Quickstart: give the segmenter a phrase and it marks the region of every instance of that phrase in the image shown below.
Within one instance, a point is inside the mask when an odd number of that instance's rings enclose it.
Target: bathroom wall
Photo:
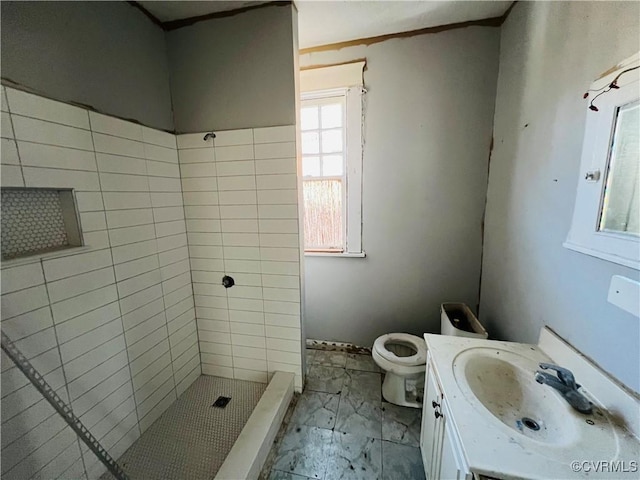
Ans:
[[[293,6],[289,4],[256,9],[227,17],[198,22],[192,25],[167,32],[167,44],[171,76],[171,91],[175,116],[175,128],[178,133],[190,133],[208,130],[220,130],[287,125],[295,124],[295,110],[293,102],[295,89],[294,76],[293,29],[297,30],[297,22],[293,21]]]
[[[295,372],[295,387],[299,392],[302,387],[301,356],[300,255],[298,227],[296,144],[295,125],[279,127],[217,131],[215,140],[203,141],[204,133],[178,135],[178,144],[193,283],[203,373],[238,379],[266,382],[276,370]],[[225,274],[234,278],[236,286],[226,289],[222,286],[222,278]]]
[[[220,66],[182,84],[173,94],[207,85],[205,97],[185,97],[187,116],[196,118],[184,130],[201,132],[215,126],[218,136],[214,147],[202,141],[204,133],[179,137],[180,161],[174,135],[9,88],[2,87],[2,187],[74,188],[85,247],[2,263],[2,327],[112,455],[117,458],[201,373],[266,382],[277,369],[296,373],[295,388],[301,391],[300,260],[297,201],[295,114],[294,19],[291,5],[240,14],[217,40],[235,62],[255,61],[250,69],[227,67],[233,82],[218,74]],[[32,7],[2,4],[3,76],[50,97],[89,104],[100,110],[162,128],[172,128],[166,62],[152,23],[129,5],[96,3],[79,7],[56,3]],[[3,353],[2,360],[2,476],[8,478],[97,478],[104,469]],[[206,36],[193,36],[188,49],[201,52],[211,46]],[[222,272],[234,276],[238,285],[226,292],[220,285]],[[248,29],[244,44],[234,29],[244,25]],[[113,40],[104,25],[120,25]],[[224,103],[208,104],[214,91]],[[240,121],[246,129],[226,132]],[[253,58],[245,49],[258,51]]]
[[[177,132],[189,132],[177,136],[203,373],[239,379],[266,382],[276,370],[295,372],[295,389],[302,390],[300,241],[298,222],[298,189],[296,155],[296,71],[295,67],[297,18],[292,5],[275,5],[222,18],[203,21],[167,33],[173,98]],[[224,274],[234,277],[237,285],[227,290],[221,285]],[[207,131],[215,131],[216,139],[202,140]]]
[[[481,302],[481,320],[496,338],[536,343],[541,326],[547,325],[636,392],[640,391],[640,327],[638,319],[606,302],[610,280],[616,274],[639,280],[637,271],[566,249],[562,245],[569,231],[574,205],[586,115],[586,103],[581,97],[592,81],[624,59],[638,51],[640,4],[633,2],[518,2],[502,28],[499,74],[494,133],[495,145],[492,157],[488,192]]]
[[[75,189],[85,247],[2,263],[2,328],[13,340],[112,455],[117,458],[201,373],[176,143],[174,135],[14,90],[2,87],[2,187],[54,187]],[[97,478],[103,468],[3,352],[2,359],[2,478],[49,478]]]
[[[124,2],[25,2],[3,1],[1,5],[1,44],[2,77],[48,97],[63,101],[83,104],[108,114],[137,121],[155,128],[173,130],[173,123],[169,81],[169,72],[164,31],[153,23],[139,10]]]
[[[487,168],[492,129],[499,47],[499,28],[471,27],[441,33],[389,40],[381,43],[302,55],[301,66],[332,64],[363,58],[367,60],[363,83],[367,89],[364,110],[363,203],[363,227],[362,240],[366,258],[334,258],[306,257],[305,329],[308,338],[343,341],[369,346],[381,334],[400,331],[416,334],[439,331],[439,304],[446,301],[467,302],[474,310],[478,302],[481,249],[481,228],[486,190]]]

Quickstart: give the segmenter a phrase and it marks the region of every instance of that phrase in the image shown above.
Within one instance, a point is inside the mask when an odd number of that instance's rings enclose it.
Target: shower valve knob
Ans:
[[[229,288],[235,285],[235,282],[233,278],[229,276],[225,275],[222,279],[222,283],[225,288]]]

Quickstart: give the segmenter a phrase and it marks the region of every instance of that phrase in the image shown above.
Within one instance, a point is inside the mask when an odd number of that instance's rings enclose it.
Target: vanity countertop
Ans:
[[[460,441],[465,459],[471,471],[477,474],[506,479],[625,478],[639,478],[640,440],[624,427],[611,408],[605,408],[589,388],[590,378],[580,377],[576,372],[576,379],[586,390],[581,389],[594,404],[594,412],[588,415],[577,412],[551,387],[537,383],[532,379],[541,362],[556,363],[542,348],[536,345],[439,335],[425,334],[429,355],[445,399],[451,413],[449,421]],[[537,420],[539,430],[533,430],[521,422],[523,418]]]

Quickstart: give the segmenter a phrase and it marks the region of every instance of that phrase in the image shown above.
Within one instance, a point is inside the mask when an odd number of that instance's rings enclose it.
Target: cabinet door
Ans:
[[[448,423],[450,414],[446,406],[443,409],[443,416],[439,419],[443,430],[442,435],[441,455],[439,469],[439,476],[435,477],[440,480],[464,480],[471,479],[472,475],[465,466],[465,462],[462,459],[462,455],[455,435],[452,431],[452,426]]]
[[[442,422],[440,422],[440,407],[442,400],[442,394],[429,362],[428,361],[426,371],[425,387],[420,444],[425,474],[427,480],[436,480],[438,477],[440,453],[439,452],[441,442],[442,430]]]
[[[462,473],[458,468],[455,455],[454,444],[453,446],[451,435],[447,428],[445,428],[444,433],[441,452],[440,473],[439,479],[444,480],[459,480],[463,478]]]

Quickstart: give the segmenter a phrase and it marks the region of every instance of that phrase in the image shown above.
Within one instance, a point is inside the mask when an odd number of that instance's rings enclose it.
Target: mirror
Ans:
[[[603,200],[598,231],[640,236],[640,101],[635,101],[616,108],[613,132],[610,145]]]

